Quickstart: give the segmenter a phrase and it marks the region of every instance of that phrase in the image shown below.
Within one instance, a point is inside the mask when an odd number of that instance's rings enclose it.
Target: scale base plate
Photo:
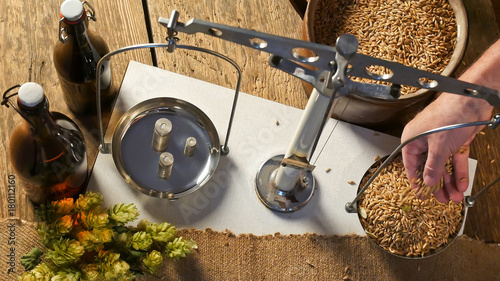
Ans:
[[[315,187],[315,180],[311,173],[303,172],[300,174],[299,179],[293,189],[289,191],[280,190],[275,184],[275,178],[277,170],[281,165],[284,155],[278,155],[269,159],[262,164],[257,172],[256,181],[256,192],[261,202],[267,207],[275,211],[284,212],[292,212],[301,208],[307,204],[313,195]]]

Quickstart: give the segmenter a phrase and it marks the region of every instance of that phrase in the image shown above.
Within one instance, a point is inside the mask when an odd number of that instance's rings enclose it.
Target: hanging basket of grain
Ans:
[[[359,53],[400,63],[423,70],[450,76],[459,64],[464,53],[467,39],[467,19],[463,3],[459,0],[416,0],[412,1],[392,0],[310,0],[304,15],[303,28],[303,40],[334,46],[338,36],[345,33],[356,35],[359,42]],[[397,132],[419,111],[432,99],[435,93],[428,90],[403,86],[401,92],[401,98],[396,101],[386,101],[379,99],[350,95],[337,99],[334,110],[334,116],[348,122],[388,132]],[[312,85],[304,83],[304,87],[307,93],[311,93]],[[291,0],[292,4],[298,9],[300,0]]]

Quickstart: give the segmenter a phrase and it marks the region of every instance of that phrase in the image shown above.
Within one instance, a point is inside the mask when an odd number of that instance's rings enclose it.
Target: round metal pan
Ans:
[[[462,205],[461,216],[461,220],[458,224],[456,231],[453,235],[448,238],[448,243],[442,245],[436,248],[431,250],[427,254],[423,255],[415,256],[407,256],[394,253],[386,249],[381,246],[376,238],[371,236],[367,231],[367,235],[370,239],[373,242],[382,250],[388,254],[403,258],[410,259],[420,259],[425,258],[436,255],[448,247],[458,236],[458,234],[462,228],[464,224],[466,205],[464,201]],[[381,158],[374,163],[364,174],[362,179],[367,178],[370,173],[370,170],[381,166],[383,162],[387,159],[389,155]],[[357,201],[357,211],[358,219],[362,227],[364,228],[361,222],[363,218],[362,217],[359,211],[360,209],[360,205],[361,199]],[[358,193],[360,192],[364,184],[364,180],[362,180],[358,187]]]
[[[204,185],[214,173],[220,158],[220,141],[215,127],[209,118],[197,107],[183,100],[163,97],[146,100],[133,107],[124,114],[116,125],[112,139],[112,155],[117,169],[131,187],[145,194],[156,197],[171,199],[177,199],[195,191]],[[158,171],[160,152],[153,150],[152,141],[155,122],[160,118],[168,118],[172,124],[172,130],[166,152],[170,152],[174,157],[174,163],[171,176],[167,179],[163,179],[157,176]],[[184,155],[185,142],[188,137],[195,137],[197,141],[196,149],[194,155],[190,157]]]

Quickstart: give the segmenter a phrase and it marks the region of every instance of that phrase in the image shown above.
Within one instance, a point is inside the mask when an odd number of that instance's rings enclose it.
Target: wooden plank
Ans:
[[[464,64],[458,71],[462,71],[471,64],[492,44],[499,38],[499,31],[491,1],[489,0],[463,0],[464,4],[466,8],[469,22],[469,35],[467,49],[463,60]],[[476,204],[473,208],[469,209],[468,218],[465,225],[464,233],[472,237],[476,237],[487,242],[500,242],[500,222],[497,217],[500,217],[500,187],[496,187],[478,199]],[[492,130],[488,128],[484,130],[485,135],[477,135],[471,146],[471,157],[478,160],[478,165],[473,186],[473,194],[500,175],[500,145],[500,129]],[[494,112],[500,112],[500,108],[496,108]],[[494,163],[489,162],[493,159],[496,159]]]
[[[196,18],[214,22],[293,38],[300,39],[302,27],[301,19],[288,1],[247,0],[235,1],[225,0],[198,2],[200,1],[176,1],[148,0],[149,4],[153,33],[156,42],[165,42],[166,29],[157,23],[159,17],[169,18],[172,9],[180,12],[180,21],[185,22],[192,18]],[[307,98],[299,80],[283,72],[270,67],[267,62],[269,54],[205,35],[193,35],[179,34],[180,44],[187,44],[206,48],[218,52],[231,58],[242,68],[243,76],[241,89],[243,92],[299,108],[304,108],[307,102]],[[180,50],[172,55],[163,50],[158,50],[158,62],[160,67],[171,71],[231,88],[236,87],[236,73],[230,65],[221,60],[205,54]]]
[[[61,97],[61,92],[52,59],[53,48],[58,39],[59,6],[62,0],[54,1],[5,0],[0,2],[0,73],[0,89],[4,90],[13,85],[31,81],[36,82],[42,85],[51,104],[51,110],[61,112],[75,120],[84,133],[87,145],[89,166],[92,167],[97,155],[98,135],[96,117],[77,118],[69,110]],[[111,50],[133,44],[147,43],[147,36],[142,9],[142,4],[140,0],[124,0],[120,1],[90,0],[90,4],[95,8],[97,21],[91,23],[90,28],[100,34],[107,42]],[[8,217],[7,208],[7,176],[15,173],[9,162],[8,149],[10,134],[15,125],[21,120],[13,110],[2,107],[0,111],[0,158],[0,217]],[[112,64],[115,85],[119,86],[125,71],[127,64],[131,59],[150,64],[152,60],[148,50],[118,56],[112,59]],[[22,219],[33,220],[33,209],[18,181],[16,190],[17,206],[16,215]]]

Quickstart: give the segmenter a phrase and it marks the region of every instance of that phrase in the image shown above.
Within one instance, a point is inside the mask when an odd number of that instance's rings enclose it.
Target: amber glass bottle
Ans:
[[[17,102],[19,112],[25,120],[15,128],[10,139],[9,152],[11,163],[18,176],[22,179],[24,188],[32,201],[37,204],[49,200],[55,200],[67,197],[75,197],[83,191],[88,177],[88,171],[86,149],[83,135],[74,122],[66,116],[60,113],[49,113],[49,104],[40,85],[31,82],[23,84],[20,88]]]
[[[102,38],[88,29],[88,17],[83,5],[79,0],[67,0],[62,3],[60,11],[61,15],[59,40],[55,47],[53,57],[56,70],[58,75],[62,90],[64,99],[69,108],[76,113],[91,114],[96,112],[96,71],[98,62],[103,56],[109,52],[109,48]],[[116,94],[112,86],[112,77],[110,64],[108,60],[102,64],[101,75],[101,101],[104,108],[113,102]]]

